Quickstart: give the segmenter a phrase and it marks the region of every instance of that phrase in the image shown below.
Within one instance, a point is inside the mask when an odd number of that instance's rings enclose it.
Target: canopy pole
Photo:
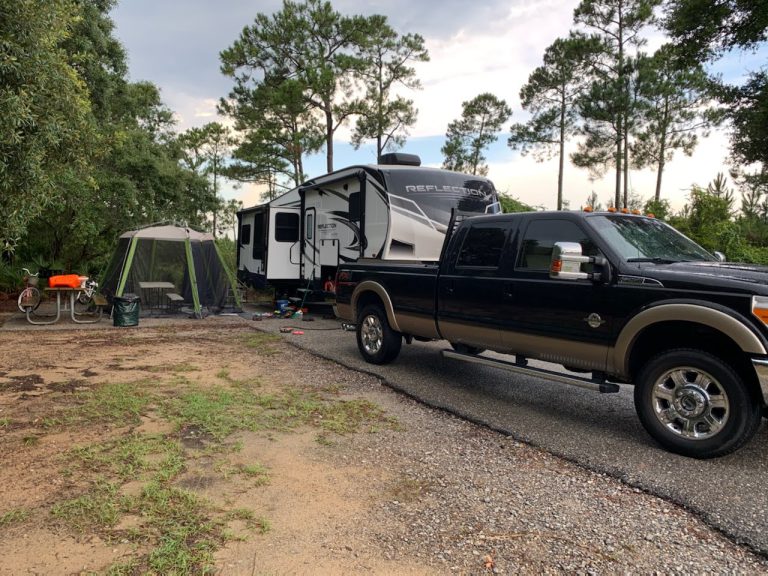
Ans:
[[[192,295],[194,306],[196,316],[201,319],[202,317],[202,311],[198,292],[198,288],[194,263],[189,236],[185,240],[185,248],[190,281],[192,289]]]
[[[224,261],[216,241],[214,238],[213,242],[214,248],[220,263],[229,281],[231,290],[232,290],[237,307],[242,309],[242,304],[236,279],[229,268]]]
[[[127,256],[124,261],[118,286],[117,291],[115,295],[119,297],[123,296],[123,294],[132,263],[138,240],[137,236],[132,236]]]

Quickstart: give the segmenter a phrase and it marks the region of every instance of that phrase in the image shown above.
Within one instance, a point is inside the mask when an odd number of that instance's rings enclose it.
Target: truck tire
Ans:
[[[651,359],[640,372],[635,383],[634,398],[636,411],[647,432],[661,445],[671,451],[685,456],[702,459],[717,457],[733,452],[751,439],[761,422],[761,403],[754,393],[731,366],[709,353],[691,349],[678,349],[662,353]]]
[[[385,364],[390,362],[398,356],[402,345],[402,336],[390,327],[386,314],[381,306],[373,304],[364,307],[358,316],[356,333],[358,348],[365,361],[374,364]]]
[[[457,352],[465,354],[476,355],[480,354],[486,350],[483,348],[472,346],[462,343],[454,342],[450,342],[451,347]]]

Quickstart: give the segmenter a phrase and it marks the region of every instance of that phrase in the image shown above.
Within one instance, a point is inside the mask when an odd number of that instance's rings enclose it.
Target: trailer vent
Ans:
[[[400,153],[389,153],[379,156],[378,163],[380,165],[394,165],[417,166],[421,166],[421,161],[419,156],[414,154]]]

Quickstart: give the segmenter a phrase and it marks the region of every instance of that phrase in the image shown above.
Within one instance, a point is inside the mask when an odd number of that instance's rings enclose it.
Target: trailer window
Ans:
[[[473,226],[469,231],[462,245],[457,262],[457,267],[472,267],[497,268],[505,242],[506,232],[505,228],[494,226]]]
[[[298,241],[300,228],[299,215],[294,213],[277,213],[275,216],[275,240],[279,242],[294,242]]]
[[[250,244],[251,224],[245,224],[241,226],[240,233],[240,245],[246,245]]]
[[[252,256],[254,260],[263,260],[265,255],[265,224],[266,212],[261,212],[254,215],[253,228],[253,239]]]
[[[348,207],[349,215],[349,220],[355,222],[359,222],[361,219],[361,192],[354,192],[349,195],[349,209]]]

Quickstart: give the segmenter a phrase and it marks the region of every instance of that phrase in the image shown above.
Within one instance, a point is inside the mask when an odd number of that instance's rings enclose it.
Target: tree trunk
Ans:
[[[216,238],[217,224],[217,176],[216,169],[214,169],[213,190],[213,237]]]
[[[622,146],[624,135],[624,114],[625,110],[624,106],[625,102],[624,91],[624,64],[623,11],[623,5],[619,1],[618,8],[618,85],[620,91],[618,111],[616,138],[616,161],[615,208],[619,209],[621,200],[622,152]]]
[[[618,125],[616,139],[616,163],[615,186],[615,190],[614,207],[618,209],[621,203],[621,178],[622,174],[621,170],[622,164],[622,152],[623,130],[623,125],[621,111],[618,117]]]
[[[628,208],[628,192],[629,170],[629,148],[628,144],[629,132],[629,125],[628,121],[625,121],[624,140],[624,148],[623,152],[624,154],[623,169],[624,181],[623,204],[623,208]]]
[[[660,135],[659,154],[655,195],[655,200],[658,204],[660,200],[661,185],[663,172],[665,165],[666,140],[668,125],[669,100],[665,98],[665,105],[662,125],[663,129]]]
[[[563,189],[564,167],[564,155],[565,133],[565,96],[563,91],[561,100],[560,123],[559,157],[558,189],[557,196],[557,211],[562,210],[563,200]]]
[[[332,105],[330,102],[326,102],[325,114],[326,120],[326,140],[327,162],[327,172],[333,172],[333,155],[334,157],[333,138],[334,133],[333,126]]]

